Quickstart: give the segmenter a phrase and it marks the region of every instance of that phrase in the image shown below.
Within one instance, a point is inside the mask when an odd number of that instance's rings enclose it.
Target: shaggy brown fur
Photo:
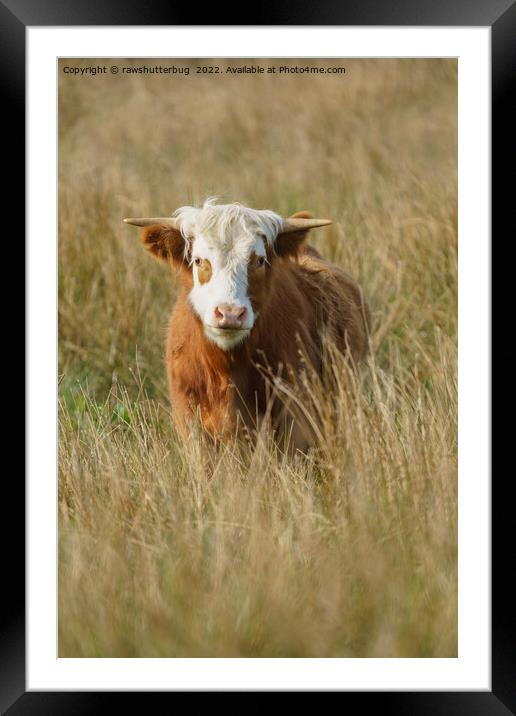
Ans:
[[[370,322],[370,313],[361,289],[348,274],[328,262],[314,249],[304,244],[307,232],[298,232],[278,236],[274,252],[268,252],[268,264],[261,266],[251,259],[249,266],[249,298],[259,315],[248,339],[230,351],[223,351],[205,336],[202,324],[187,300],[193,284],[192,274],[183,261],[179,245],[183,240],[172,231],[153,226],[142,230],[142,240],[152,253],[181,266],[181,290],[170,319],[167,340],[166,361],[171,400],[178,427],[186,436],[197,411],[203,428],[215,439],[234,433],[242,426],[255,430],[265,417],[271,421],[279,439],[290,436],[291,446],[303,449],[311,442],[312,434],[299,410],[274,388],[278,378],[292,385],[307,362],[321,372],[321,340],[323,333],[328,333],[340,350],[356,364],[366,355]],[[306,211],[293,216],[310,217]]]

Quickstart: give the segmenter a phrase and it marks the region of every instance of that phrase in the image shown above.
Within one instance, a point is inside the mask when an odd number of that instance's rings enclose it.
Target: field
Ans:
[[[290,75],[123,75],[73,76],[59,72],[59,657],[452,657],[457,655],[457,72],[456,60],[350,60],[313,63],[346,66],[346,74]],[[304,209],[335,220],[332,226],[314,233],[312,245],[359,280],[370,302],[374,325],[371,357],[357,379],[329,348],[326,377],[312,381],[309,411],[319,430],[318,446],[306,456],[284,456],[262,435],[255,448],[231,443],[218,453],[204,449],[195,430],[187,444],[178,437],[171,423],[164,367],[164,335],[178,285],[166,267],[151,259],[140,245],[137,229],[122,224],[122,217],[170,214],[177,206],[201,202],[208,194],[285,214]],[[61,68],[112,64],[108,61],[61,60]],[[119,66],[143,65],[141,61],[117,60]]]

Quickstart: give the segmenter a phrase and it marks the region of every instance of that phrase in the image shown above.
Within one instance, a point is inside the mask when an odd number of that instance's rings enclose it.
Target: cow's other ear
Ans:
[[[278,234],[275,244],[275,251],[278,256],[295,256],[306,239],[309,229],[302,229],[298,231],[291,231]],[[313,218],[313,213],[306,211],[299,211],[290,216],[289,218],[309,219]]]
[[[144,228],[141,233],[141,240],[147,250],[152,254],[159,259],[177,264],[182,264],[185,260],[185,242],[179,230],[175,228],[168,227],[157,224],[153,224]]]

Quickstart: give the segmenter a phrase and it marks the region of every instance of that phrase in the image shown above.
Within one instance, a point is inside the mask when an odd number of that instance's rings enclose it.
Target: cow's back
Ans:
[[[355,362],[362,360],[366,354],[368,346],[371,321],[370,310],[362,290],[355,280],[347,273],[324,258],[316,249],[308,245],[303,247],[299,257],[299,275],[317,308],[318,322],[322,329],[327,331],[340,350],[345,353],[350,353]]]

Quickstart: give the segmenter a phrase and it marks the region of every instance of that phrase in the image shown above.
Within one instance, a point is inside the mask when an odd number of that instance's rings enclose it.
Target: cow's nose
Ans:
[[[216,307],[214,312],[217,326],[223,328],[241,328],[245,321],[247,314],[247,310],[244,306],[232,304],[221,304]]]

